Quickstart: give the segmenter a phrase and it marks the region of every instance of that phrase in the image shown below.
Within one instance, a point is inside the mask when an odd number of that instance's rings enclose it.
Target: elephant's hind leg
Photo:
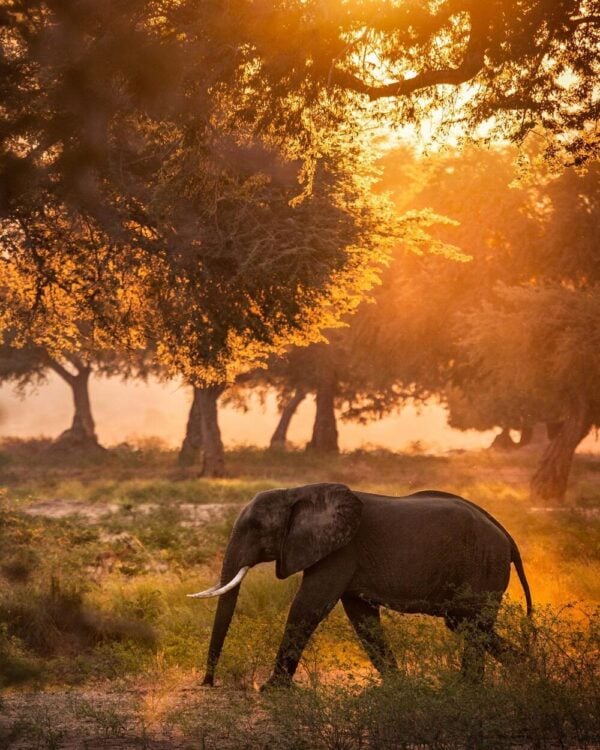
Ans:
[[[474,682],[480,682],[483,680],[485,668],[485,648],[484,641],[485,635],[474,619],[465,617],[458,617],[447,615],[445,618],[445,624],[452,632],[458,632],[463,636],[464,642],[461,663],[461,674],[467,680]]]
[[[469,630],[465,635],[465,639],[461,664],[461,673],[466,680],[477,683],[483,680],[485,672],[485,635],[477,628],[469,628]]]
[[[381,624],[379,607],[371,604],[355,596],[345,594],[342,598],[343,607],[363,647],[376,669],[383,675],[397,672],[397,664],[386,634]]]
[[[487,634],[484,644],[487,651],[497,660],[506,667],[510,667],[521,662],[528,657],[527,655],[512,645],[505,639],[492,629]]]
[[[524,659],[525,655],[496,633],[492,626],[475,623],[468,623],[466,631],[462,665],[461,669],[464,676],[475,681],[479,681],[484,677],[485,651],[506,667],[511,667],[519,663]]]
[[[461,669],[463,676],[473,681],[481,681],[484,675],[485,661],[485,651],[503,664],[508,665],[515,662],[520,656],[519,652],[503,638],[494,631],[499,605],[499,598],[494,597],[488,600],[485,606],[478,611],[454,613],[446,615],[445,621],[447,626],[453,631],[460,630],[464,637],[464,648]]]

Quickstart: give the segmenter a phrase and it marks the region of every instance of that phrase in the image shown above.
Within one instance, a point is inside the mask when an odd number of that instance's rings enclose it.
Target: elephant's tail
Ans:
[[[527,616],[531,617],[533,608],[531,594],[528,582],[525,573],[520,553],[516,544],[510,535],[509,537],[511,544],[511,561],[513,562],[525,595]]]

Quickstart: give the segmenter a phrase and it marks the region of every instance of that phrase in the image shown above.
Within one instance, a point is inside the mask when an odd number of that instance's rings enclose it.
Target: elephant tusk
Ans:
[[[220,585],[218,584],[204,591],[186,595],[190,598],[209,598],[219,596],[229,591],[238,585],[242,580],[248,571],[250,566],[243,566],[238,572],[234,578],[228,583],[224,585]]]
[[[207,598],[218,595],[214,593],[221,587],[221,584],[215,584],[215,585],[201,592],[193,594],[188,594],[185,596],[192,598]]]

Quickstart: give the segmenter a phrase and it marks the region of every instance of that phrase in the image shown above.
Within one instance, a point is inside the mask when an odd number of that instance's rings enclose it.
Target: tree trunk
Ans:
[[[331,375],[320,382],[316,394],[316,412],[312,436],[307,446],[307,450],[329,453],[339,453],[338,436],[334,404],[335,400],[336,384],[335,377]]]
[[[203,445],[202,411],[200,407],[199,388],[193,387],[193,396],[186,427],[186,433],[179,454],[178,461],[181,466],[190,466],[198,462]]]
[[[589,432],[592,426],[592,420],[589,405],[580,398],[574,402],[570,413],[557,430],[553,438],[543,454],[540,464],[531,481],[531,497],[532,501],[554,504],[564,504],[569,476],[575,450],[581,441]]]
[[[556,421],[554,422],[550,422],[546,423],[546,431],[548,440],[552,441],[559,433],[564,423],[560,421]]]
[[[517,448],[537,449],[541,450],[547,446],[548,440],[546,426],[541,422],[537,422],[532,424],[526,424],[522,427],[519,441],[517,444]]]
[[[92,414],[89,393],[89,379],[92,371],[91,367],[82,364],[78,362],[76,366],[77,372],[73,374],[64,368],[58,363],[54,362],[52,368],[71,387],[74,406],[74,414],[71,426],[57,437],[54,445],[58,448],[71,450],[100,451],[105,450],[99,445],[95,429],[95,424]]]
[[[199,407],[202,417],[203,462],[201,472],[203,476],[216,477],[221,477],[225,475],[225,465],[224,450],[218,420],[218,399],[225,388],[222,384],[201,388],[196,388]]]
[[[301,402],[305,399],[306,393],[303,388],[297,388],[294,394],[283,407],[279,421],[270,441],[270,449],[285,449],[287,444],[287,434],[291,420]]]
[[[515,448],[516,446],[510,435],[510,430],[507,428],[502,428],[502,431],[497,435],[495,437],[491,445],[490,444],[490,449],[497,450],[510,450]]]

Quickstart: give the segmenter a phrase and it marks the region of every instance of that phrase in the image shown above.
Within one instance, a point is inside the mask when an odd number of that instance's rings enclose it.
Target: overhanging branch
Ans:
[[[372,100],[389,97],[407,96],[417,91],[437,85],[459,85],[472,79],[483,68],[483,53],[475,59],[466,60],[458,67],[426,71],[412,78],[381,85],[367,83],[351,73],[338,69],[334,70],[331,79],[332,83],[368,96]]]
[[[477,75],[484,65],[486,40],[489,32],[489,18],[486,12],[481,9],[477,12],[471,11],[470,16],[471,26],[469,38],[462,62],[456,67],[449,67],[424,71],[411,78],[384,84],[370,84],[349,71],[334,67],[330,72],[328,77],[330,82],[338,86],[366,95],[372,100],[389,97],[407,96],[417,91],[439,85],[451,85],[456,86],[469,81]]]

